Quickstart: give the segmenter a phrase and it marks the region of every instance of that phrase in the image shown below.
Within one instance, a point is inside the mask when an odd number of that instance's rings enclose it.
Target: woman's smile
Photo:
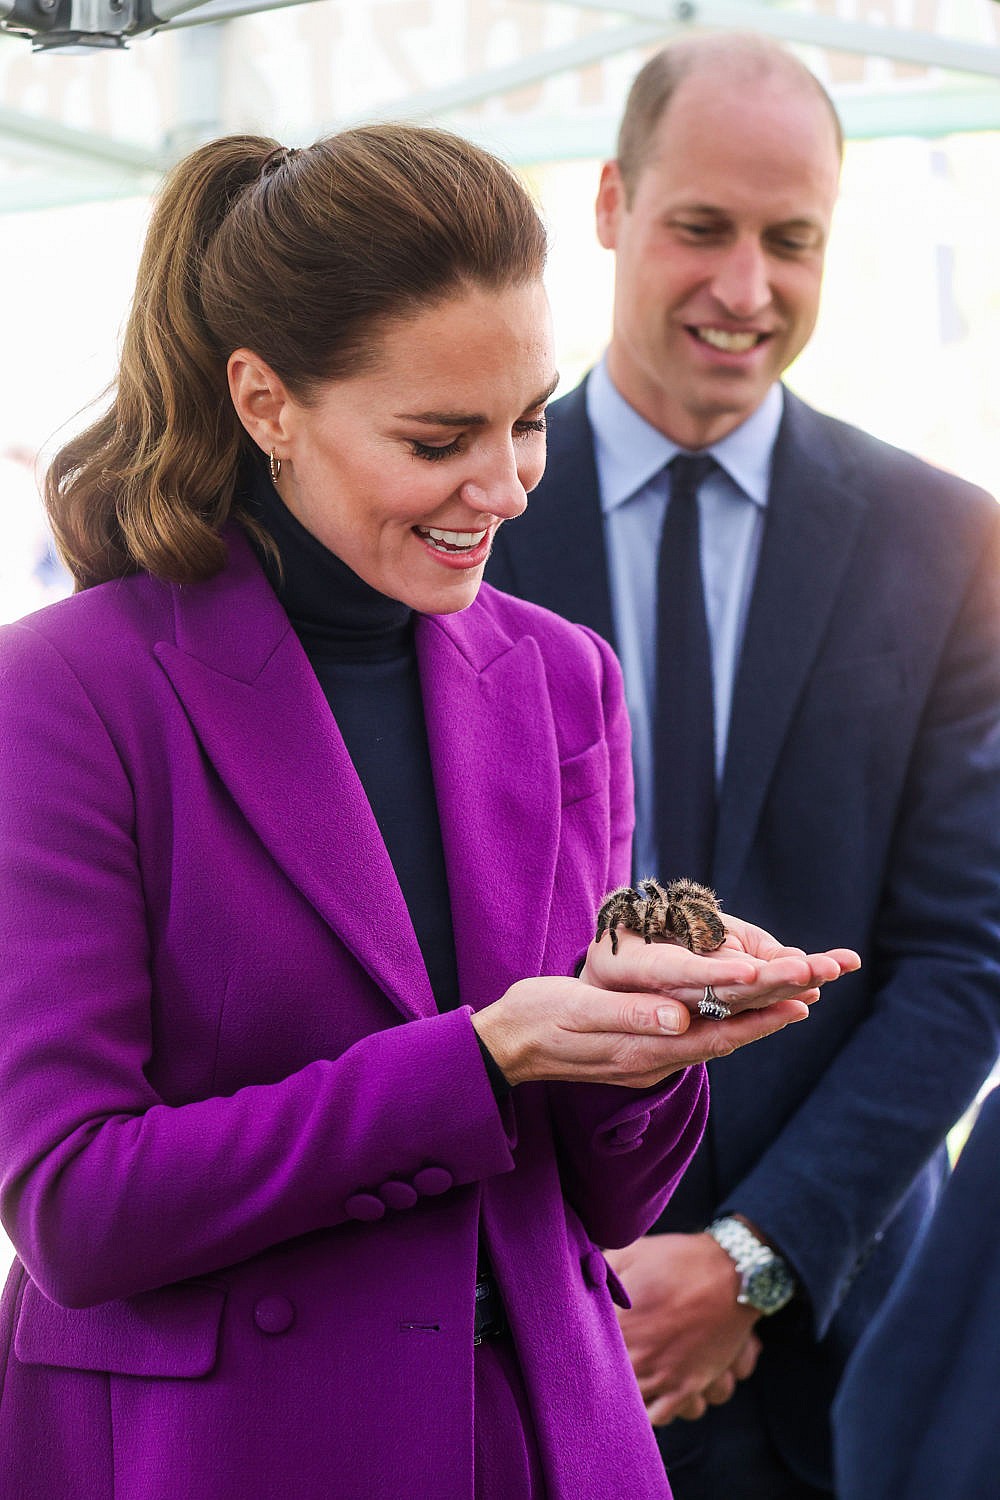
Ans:
[[[418,535],[436,549],[446,552],[465,554],[474,551],[491,532],[491,528],[469,531],[446,530],[437,528],[416,526],[414,529]]]
[[[481,580],[482,572],[490,553],[493,537],[500,523],[498,519],[486,527],[480,527],[476,530],[449,530],[442,528],[426,526],[417,526],[413,528],[414,533],[436,565],[460,573],[478,569],[477,580]]]

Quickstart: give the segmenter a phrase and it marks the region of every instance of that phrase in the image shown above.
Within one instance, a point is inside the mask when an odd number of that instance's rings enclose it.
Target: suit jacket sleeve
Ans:
[[[992,1066],[1000,1043],[1000,846],[1000,511],[987,506],[979,558],[934,668],[912,749],[873,927],[873,947],[864,954],[872,1004],[810,1094],[747,1175],[728,1193],[725,1205],[758,1223],[790,1258],[808,1293],[817,1333],[821,1335],[918,1174],[926,1166]],[[821,1005],[837,1006],[836,988]]]

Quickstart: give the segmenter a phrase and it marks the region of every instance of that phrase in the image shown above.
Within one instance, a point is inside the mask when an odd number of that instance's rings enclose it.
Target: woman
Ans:
[[[19,1253],[4,1306],[6,1373],[0,1412],[0,1496],[20,1500],[247,1500],[385,1497],[654,1497],[668,1492],[614,1318],[615,1283],[598,1247],[631,1242],[657,1214],[696,1144],[707,1108],[701,1061],[793,1022],[854,955],[800,955],[737,923],[711,958],[621,935],[618,954],[589,942],[596,905],[628,869],[630,780],[620,675],[607,647],[579,628],[478,586],[495,526],[519,513],[544,464],[544,404],[556,381],[541,277],[545,238],[532,206],[508,169],[464,142],[430,130],[380,127],[351,131],[296,154],[254,137],[222,140],[193,153],[169,179],[149,230],[111,411],[57,457],[47,488],[53,525],[82,592],[6,632],[0,659],[3,811],[2,1176],[4,1222]],[[735,1013],[723,1023],[690,1016],[711,983]]]

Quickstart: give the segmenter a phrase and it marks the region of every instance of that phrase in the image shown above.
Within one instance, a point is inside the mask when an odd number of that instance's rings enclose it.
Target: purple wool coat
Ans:
[[[102,585],[0,632],[0,1205],[17,1257],[4,1296],[0,1326],[0,1498],[21,1500],[472,1500],[473,1283],[480,1222],[501,1285],[552,1500],[659,1500],[670,1494],[616,1324],[617,1285],[598,1247],[631,1242],[658,1214],[701,1134],[708,1100],[703,1069],[689,1069],[648,1094],[591,1085],[523,1085],[497,1105],[469,1017],[525,975],[568,973],[587,941],[601,895],[627,876],[630,805],[627,729],[619,672],[609,649],[587,631],[487,588],[464,613],[418,619],[417,647],[454,919],[462,1008],[439,1015],[401,894],[363,790],[302,648],[244,539],[233,533],[228,568],[207,583],[176,587],[142,576]]]

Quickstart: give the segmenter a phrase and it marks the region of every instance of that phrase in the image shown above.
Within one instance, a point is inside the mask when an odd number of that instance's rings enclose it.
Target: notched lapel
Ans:
[[[771,778],[856,545],[867,502],[851,487],[822,418],[785,392],[786,409],[776,448],[764,535],[733,699],[712,877],[723,896],[735,888],[751,845]]]
[[[416,640],[452,908],[461,999],[476,1009],[495,1000],[516,980],[538,972],[542,961],[558,851],[560,810],[559,751],[548,700],[544,669],[536,642],[527,636],[512,642],[497,629],[481,607],[474,606],[459,616],[419,619]]]
[[[159,642],[155,651],[184,705],[206,754],[246,819],[274,859],[407,1018],[434,1014],[435,1006],[427,973],[395,873],[354,766],[305,653],[242,537],[233,546],[233,565],[215,581],[176,593],[177,642]],[[369,915],[373,893],[380,909],[377,930]]]

